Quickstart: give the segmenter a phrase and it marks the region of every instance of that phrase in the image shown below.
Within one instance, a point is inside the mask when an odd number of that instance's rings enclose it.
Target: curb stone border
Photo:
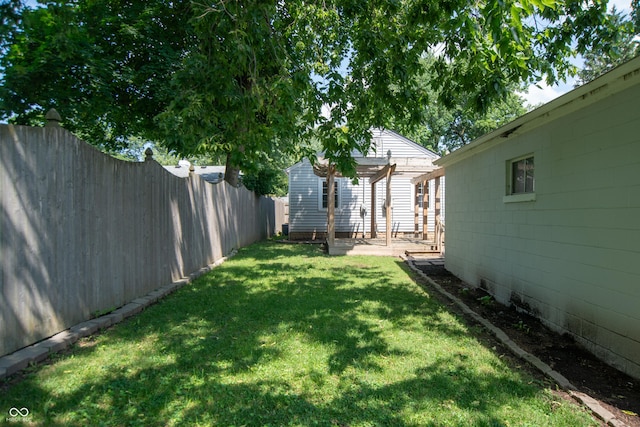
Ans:
[[[79,339],[93,334],[116,324],[142,311],[154,303],[190,283],[197,278],[207,273],[238,253],[235,248],[231,253],[215,262],[192,273],[187,277],[159,287],[145,296],[137,298],[114,310],[97,318],[88,320],[75,325],[59,333],[26,347],[4,356],[0,357],[0,381],[14,374],[23,370],[32,364],[45,360],[50,356],[67,348]]]
[[[401,257],[410,268],[436,290],[454,303],[466,314],[482,325],[515,355],[528,362],[539,370],[544,374],[552,379],[575,400],[586,408],[599,419],[603,421],[608,425],[612,427],[628,427],[626,423],[616,418],[616,416],[605,408],[596,400],[584,393],[577,391],[576,387],[565,377],[535,356],[527,352],[510,339],[506,333],[478,314],[470,308],[461,300],[447,291],[423,272],[417,268],[413,260],[403,256]]]

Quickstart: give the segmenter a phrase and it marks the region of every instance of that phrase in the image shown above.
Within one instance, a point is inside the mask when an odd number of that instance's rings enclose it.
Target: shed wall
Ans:
[[[532,312],[557,331],[570,333],[597,355],[626,372],[640,379],[640,235],[640,84],[522,135],[509,137],[506,142],[445,167],[449,191],[446,202],[448,217],[446,267],[471,285],[486,287],[500,302],[516,304]],[[535,163],[535,201],[505,203],[508,160],[533,152]]]

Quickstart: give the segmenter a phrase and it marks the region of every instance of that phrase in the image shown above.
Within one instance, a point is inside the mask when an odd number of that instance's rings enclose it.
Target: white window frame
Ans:
[[[506,162],[506,194],[503,199],[504,203],[536,201],[535,167],[535,157],[534,153],[528,153],[528,154],[511,159]],[[532,175],[533,179],[533,187],[531,191],[527,191],[519,192],[514,192],[513,184],[514,176],[513,171],[514,165],[520,162],[528,160],[529,159],[533,160],[533,171]]]
[[[427,181],[423,186],[421,194],[415,189],[418,184],[422,185],[423,183],[412,184],[412,188],[413,202],[412,206],[415,206],[416,201],[419,200],[418,205],[419,209],[423,209],[423,196],[425,188],[427,189],[427,197],[426,201],[427,205],[427,209],[431,209],[431,203],[430,198],[431,200],[430,187],[430,182],[432,181]],[[420,195],[420,199],[418,199],[418,195]]]
[[[324,207],[323,203],[325,183],[327,182],[326,178],[318,178],[318,211],[327,211],[328,207]],[[341,208],[342,199],[341,190],[342,185],[341,184],[341,180],[337,178],[334,178],[334,185],[336,193],[335,192],[336,204],[335,209],[337,210]]]

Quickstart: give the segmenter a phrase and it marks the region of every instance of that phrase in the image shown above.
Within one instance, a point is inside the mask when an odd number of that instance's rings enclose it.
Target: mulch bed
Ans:
[[[508,307],[497,302],[481,288],[474,288],[465,283],[439,265],[415,265],[421,271],[447,291],[461,300],[474,311],[502,330],[521,348],[537,357],[566,378],[580,391],[599,401],[601,405],[630,427],[640,427],[640,416],[635,414],[640,414],[640,381],[629,376],[602,362],[567,335],[561,335],[552,331],[535,318],[512,307]]]

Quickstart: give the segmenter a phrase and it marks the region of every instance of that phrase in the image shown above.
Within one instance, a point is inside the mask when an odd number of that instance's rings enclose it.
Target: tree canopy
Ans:
[[[443,153],[450,152],[491,131],[513,120],[527,111],[524,105],[525,101],[518,93],[518,87],[513,84],[511,88],[507,88],[505,96],[490,103],[488,107],[482,110],[476,109],[470,96],[461,93],[452,103],[450,107],[438,102],[431,102],[423,106],[420,111],[422,116],[419,120],[419,126],[412,126],[400,121],[393,122],[389,125],[413,140],[437,153]],[[433,63],[436,59],[432,53],[421,59],[424,73],[417,78],[418,87],[426,99],[437,100],[441,96],[430,86],[433,79]]]
[[[261,0],[218,0],[211,3],[108,0],[43,1],[42,8],[21,10],[13,0],[11,10],[20,12],[10,22],[11,31],[3,42],[7,53],[1,60],[0,106],[2,118],[29,124],[53,105],[62,113],[67,127],[94,143],[112,146],[124,145],[133,136],[160,142],[181,154],[213,153],[226,157],[228,171],[256,167],[282,155],[308,155],[313,151],[304,142],[317,137],[325,154],[347,177],[355,174],[352,151],[369,149],[371,128],[394,124],[409,129],[421,122],[425,106],[438,103],[450,109],[463,98],[468,111],[487,112],[496,100],[506,100],[514,85],[539,81],[555,82],[573,69],[569,61],[575,52],[587,52],[602,40],[610,40],[617,27],[608,24],[605,0],[498,0],[437,2],[432,0],[326,0],[322,2]],[[422,77],[429,76],[427,91]],[[424,68],[427,55],[433,59]]]
[[[183,25],[191,16],[190,2],[133,2],[121,0],[82,0],[77,2],[64,1],[43,2],[43,6],[32,10],[22,8],[20,25],[11,33],[8,52],[0,61],[1,70],[4,74],[0,88],[0,104],[3,116],[21,124],[30,124],[40,119],[49,108],[54,107],[61,113],[66,127],[95,144],[113,148],[125,146],[130,136],[148,137],[154,134],[154,117],[163,111],[171,95],[167,83],[180,66],[181,57],[195,39]]]
[[[611,32],[613,37],[596,46],[584,54],[584,65],[578,73],[578,85],[586,83],[590,81],[624,62],[625,62],[640,54],[640,40],[638,36],[640,33],[640,0],[634,0],[631,18],[613,8],[610,14],[609,24],[616,30]]]

